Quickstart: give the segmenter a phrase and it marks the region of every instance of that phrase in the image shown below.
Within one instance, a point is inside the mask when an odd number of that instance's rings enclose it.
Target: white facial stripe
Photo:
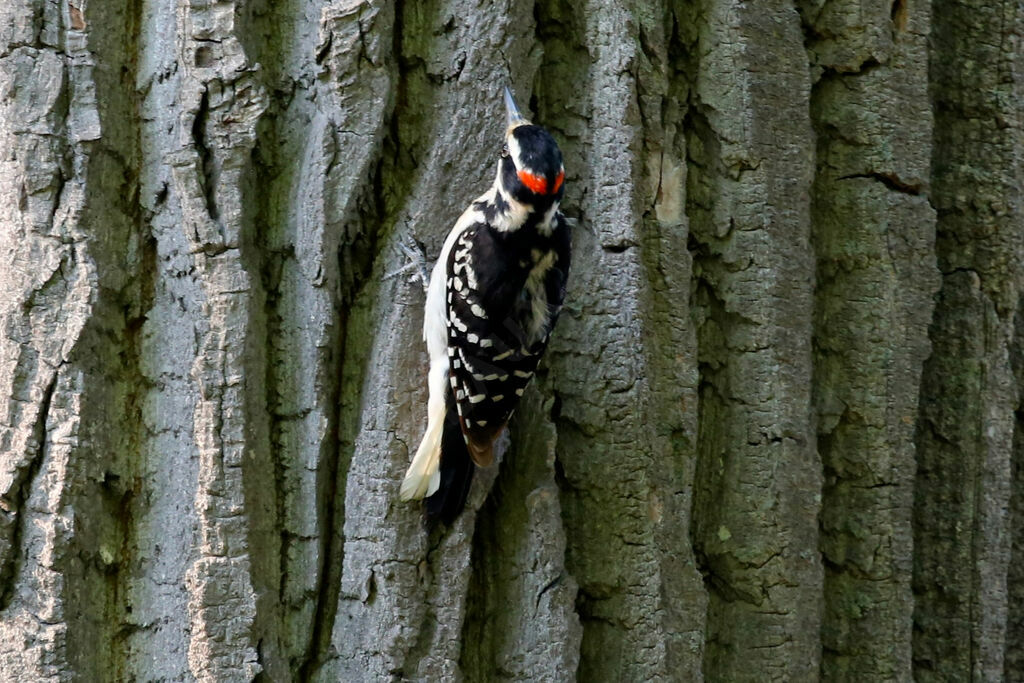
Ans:
[[[545,236],[550,236],[554,228],[553,218],[559,207],[559,202],[554,202],[547,212],[544,215],[541,221],[538,225],[538,231]]]
[[[507,139],[507,143],[510,155],[517,169],[523,169],[524,167],[520,157],[521,149],[517,139],[514,135],[508,135]]]
[[[500,231],[514,230],[520,227],[526,220],[531,210],[530,206],[519,202],[509,195],[500,184],[500,172],[497,182],[498,192],[508,207],[506,211],[496,217],[493,227]]]

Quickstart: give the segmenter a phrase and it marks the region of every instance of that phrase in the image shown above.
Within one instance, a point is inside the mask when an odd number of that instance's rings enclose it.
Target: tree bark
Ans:
[[[1024,315],[1018,318],[1024,287],[1024,10],[1016,0],[778,0],[504,1],[215,0],[5,0],[0,18],[0,680],[223,681],[447,680],[714,681],[1024,680]],[[478,472],[466,511],[450,529],[425,530],[418,506],[398,502],[398,487],[425,423],[427,357],[421,334],[424,293],[408,252],[434,259],[459,212],[491,183],[504,124],[500,90],[506,83],[563,147],[574,256],[566,306],[546,358],[500,446],[501,465]]]

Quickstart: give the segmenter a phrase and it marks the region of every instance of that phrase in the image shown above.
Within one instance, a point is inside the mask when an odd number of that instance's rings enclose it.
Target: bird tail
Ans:
[[[442,447],[442,434],[445,423],[446,404],[443,399],[432,398],[428,405],[428,425],[417,451],[408,469],[400,490],[400,499],[404,501],[423,498],[437,491],[440,483],[439,465]]]
[[[439,487],[425,500],[425,512],[428,523],[441,521],[449,526],[464,508],[466,503],[475,468],[470,456],[461,428],[457,411],[454,404],[454,398],[449,389],[447,397],[448,404],[441,438],[440,477]]]

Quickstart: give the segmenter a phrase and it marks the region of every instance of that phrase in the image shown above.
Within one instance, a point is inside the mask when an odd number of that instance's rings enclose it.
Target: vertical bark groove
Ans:
[[[922,364],[929,351],[927,331],[938,274],[934,264],[934,212],[927,199],[931,134],[925,29],[929,14],[928,3],[915,2],[901,9],[879,2],[866,22],[852,19],[854,3],[817,8],[811,3],[801,3],[809,59],[816,77],[809,104],[817,138],[817,171],[812,191],[817,277],[815,312],[815,400],[818,417],[818,448],[824,468],[820,541],[825,565],[825,609],[822,626],[823,680],[911,679],[910,645],[912,608],[910,548],[915,454],[912,439]]]
[[[1021,114],[1017,105],[1022,95],[1019,39],[1023,15],[1017,3],[983,4],[935,0],[930,48],[930,77],[935,126],[931,163],[933,200],[937,213],[937,256],[942,282],[930,331],[933,351],[924,369],[917,438],[918,458],[914,503],[914,578],[915,598],[913,653],[916,677],[924,682],[949,676],[994,681],[1003,675],[1006,649],[1020,647],[1007,641],[1011,459],[1020,388],[1012,369],[1012,345],[1024,271],[1024,237],[1020,230],[1022,206]]]
[[[740,680],[756,670],[773,679],[807,679],[818,675],[822,568],[816,550],[820,479],[810,408],[811,362],[809,305],[814,282],[810,246],[810,207],[805,198],[813,160],[811,127],[805,101],[810,87],[797,13],[785,3],[773,3],[756,12],[712,1],[704,5],[698,43],[700,58],[691,101],[687,198],[694,258],[694,310],[701,374],[693,536],[709,596],[703,676],[713,680]],[[772,50],[771,70],[761,70]],[[779,99],[780,92],[800,95]]]
[[[39,403],[39,413],[31,432],[31,436],[28,445],[33,453],[26,464],[18,471],[9,488],[10,493],[5,495],[4,504],[5,521],[9,526],[5,531],[3,565],[0,574],[0,611],[5,610],[9,607],[24,559],[23,540],[27,515],[25,509],[31,490],[32,485],[40,470],[45,456],[47,433],[46,422],[58,376],[54,371],[53,378],[45,389]]]

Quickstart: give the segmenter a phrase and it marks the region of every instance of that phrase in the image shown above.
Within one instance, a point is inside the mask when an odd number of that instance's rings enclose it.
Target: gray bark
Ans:
[[[1024,680],[1024,424],[1021,420],[1024,264],[1023,8],[1014,0],[905,0],[477,2],[6,0],[0,17],[0,680],[276,681],[437,680],[723,681]],[[420,339],[424,290],[406,267],[408,245],[434,259],[453,220],[491,181],[503,127],[499,90],[507,82],[562,145],[567,173],[566,213],[574,223],[574,262],[566,307],[540,371],[500,446],[501,464],[477,476],[467,510],[450,530],[425,531],[418,506],[398,502],[397,489],[425,422],[427,352]]]

